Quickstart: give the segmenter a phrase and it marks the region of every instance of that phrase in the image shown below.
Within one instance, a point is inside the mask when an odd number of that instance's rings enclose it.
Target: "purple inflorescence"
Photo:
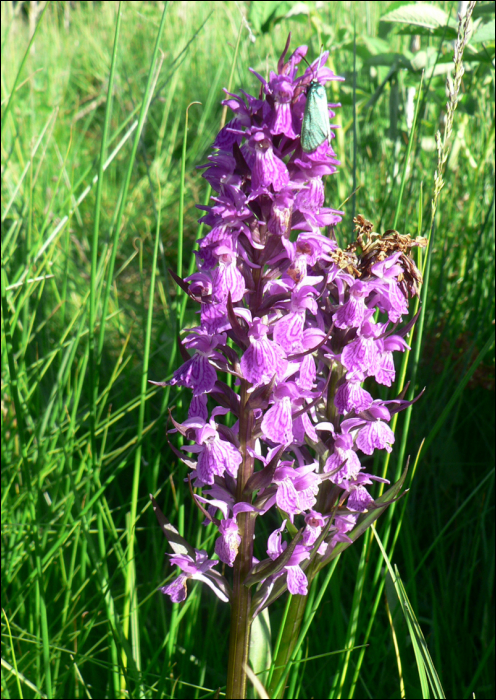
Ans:
[[[235,116],[218,134],[203,175],[216,193],[201,220],[210,228],[196,252],[198,271],[186,280],[189,295],[200,305],[198,326],[187,330],[183,346],[193,354],[174,374],[170,383],[193,391],[187,421],[174,427],[195,443],[181,448],[197,455],[196,461],[187,460],[193,485],[205,490],[196,500],[219,530],[214,550],[223,563],[233,567],[241,540],[237,518],[241,512],[257,518],[269,512],[277,525],[277,507],[287,518],[258,549],[282,564],[267,575],[267,591],[283,575],[292,594],[307,594],[304,567],[320,534],[327,528],[326,536],[318,545],[318,557],[326,557],[339,542],[351,542],[349,535],[361,514],[375,506],[367,487],[376,478],[364,471],[363,460],[377,450],[391,451],[395,438],[389,424],[392,414],[405,407],[407,402],[375,400],[370,392],[375,382],[390,387],[395,378],[393,354],[409,348],[403,337],[412,326],[400,327],[411,297],[418,292],[419,274],[409,254],[411,246],[423,244],[392,231],[380,237],[363,217],[356,218],[357,241],[341,251],[333,234],[344,213],[324,206],[323,176],[334,174],[339,164],[331,144],[325,141],[314,152],[304,153],[299,142],[308,86],[313,79],[323,84],[341,79],[326,67],[327,51],[297,78],[298,67],[308,48],[302,45],[285,62],[286,47],[277,68],[267,80],[255,73],[261,84],[259,97],[229,94],[224,102]],[[170,560],[184,571],[176,582],[162,589],[174,601],[184,600],[186,578],[203,578],[215,563],[198,551],[194,562],[191,556],[175,556]],[[284,559],[288,543],[282,539],[287,522],[296,522],[303,528],[301,538]],[[229,411],[233,415],[232,428],[219,417]],[[233,376],[236,391],[223,381],[227,373]],[[251,431],[241,436],[241,422]],[[252,465],[247,472],[242,465],[248,458]]]

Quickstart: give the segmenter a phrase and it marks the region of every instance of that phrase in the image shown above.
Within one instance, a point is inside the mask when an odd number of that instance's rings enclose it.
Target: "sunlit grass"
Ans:
[[[348,79],[330,99],[343,102],[336,148],[343,166],[327,184],[326,202],[337,208],[353,192],[353,11],[357,30],[356,210],[384,230],[393,226],[409,135],[404,108],[409,87],[419,88],[422,73],[402,69],[388,82],[389,61],[375,58],[387,52],[407,55],[411,40],[379,22],[389,3],[325,3],[318,16],[282,20],[252,42],[236,3],[173,3],[167,6],[160,51],[154,51],[164,8],[161,3],[124,3],[114,62],[117,4],[51,3],[29,50],[30,22],[11,2],[2,4],[2,107],[10,104],[2,135],[2,686],[4,697],[136,697],[208,697],[225,684],[228,612],[210,593],[196,586],[182,607],[175,608],[155,590],[172,573],[164,561],[165,542],[152,514],[148,494],[153,492],[167,516],[193,545],[212,547],[212,532],[204,528],[183,483],[184,469],[167,445],[167,408],[182,405],[182,396],[146,383],[165,380],[173,369],[178,296],[166,270],[177,266],[180,197],[184,197],[183,271],[188,269],[198,231],[196,203],[205,203],[206,184],[194,167],[203,163],[222,119],[221,101],[232,70],[233,91],[260,89],[248,66],[263,74],[275,64],[291,29],[293,47],[308,42],[312,55],[329,46],[334,70]],[[447,697],[494,697],[494,499],[494,359],[494,71],[494,42],[476,46],[490,58],[476,61],[470,52],[433,236],[422,345],[412,393],[427,388],[408,419],[399,418],[389,474],[394,476],[426,439],[408,495],[376,525],[381,542],[396,542],[393,557]],[[290,697],[350,697],[397,697],[400,692],[398,653],[407,695],[422,695],[408,624],[395,607],[396,593],[371,533],[341,556],[290,678]],[[415,235],[428,233],[436,157],[434,134],[443,125],[445,73],[425,78],[397,228]],[[448,66],[451,45],[440,37],[422,37],[422,49],[432,48]],[[191,108],[183,180],[181,166],[186,106],[194,100],[203,104]],[[351,199],[339,234],[343,242],[351,238]],[[368,648],[337,654],[351,642],[360,647],[367,635]],[[283,612],[283,603],[272,612],[274,629]],[[194,324],[194,307],[186,307],[185,321]],[[404,379],[412,380],[412,359]]]

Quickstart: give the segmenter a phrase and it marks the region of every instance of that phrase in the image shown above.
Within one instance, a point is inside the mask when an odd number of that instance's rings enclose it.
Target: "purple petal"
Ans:
[[[162,593],[170,596],[172,602],[177,603],[181,602],[185,600],[187,596],[187,589],[186,582],[188,577],[184,574],[180,574],[172,583],[159,589]]]
[[[305,413],[293,420],[293,431],[296,442],[301,445],[305,443],[305,435],[315,442],[318,442],[318,436],[314,426],[311,422],[309,416]]]
[[[244,277],[234,262],[232,264],[226,265],[221,264],[215,271],[213,277],[213,296],[219,301],[223,301],[228,298],[228,293],[231,293],[232,302],[237,302],[242,299],[246,289]]]
[[[299,512],[305,511],[311,508],[315,505],[317,499],[318,489],[318,484],[298,491],[298,498]]]
[[[402,315],[408,313],[408,302],[400,288],[396,283],[390,285],[388,297],[390,308],[388,313],[390,321],[394,323],[400,320]]]
[[[288,591],[293,595],[307,595],[308,589],[308,581],[306,576],[299,565],[295,566],[290,566],[286,567],[287,571],[287,583]]]
[[[359,485],[352,488],[350,495],[347,502],[347,506],[350,510],[355,511],[362,512],[366,511],[371,503],[373,503],[373,499],[368,492],[364,486]]]
[[[265,414],[261,425],[262,431],[266,438],[278,444],[282,444],[289,445],[293,440],[291,409],[291,403],[289,397],[285,397],[272,406]]]
[[[303,561],[310,558],[310,553],[307,547],[300,543],[295,546],[295,547],[292,553],[288,562],[287,566],[294,566],[299,565]]]
[[[194,578],[201,581],[211,588],[211,589],[217,596],[222,602],[229,602],[229,598],[226,594],[226,587],[219,585],[218,580],[211,578],[210,574],[204,575],[200,574]]]
[[[395,369],[393,356],[392,352],[382,352],[378,358],[377,368],[374,375],[378,383],[390,387],[395,379]]]
[[[334,314],[333,319],[337,327],[341,329],[354,328],[359,328],[362,324],[364,320],[366,308],[364,299],[351,296],[349,300]]]
[[[267,543],[267,553],[269,557],[273,560],[277,559],[287,546],[287,542],[281,543],[282,530],[283,531],[286,524],[286,520],[284,520],[280,527],[275,530],[269,535]]]
[[[240,362],[241,370],[245,379],[255,386],[263,384],[269,383],[274,375],[282,376],[287,366],[284,352],[280,346],[266,338],[258,340],[252,337],[250,340],[250,346],[243,355]]]
[[[320,535],[322,530],[322,526],[313,526],[307,523],[306,527],[303,533],[303,538],[302,540],[305,546],[313,546],[314,542],[317,540]]]
[[[209,362],[208,358],[204,354],[197,352],[191,359],[186,361],[179,369],[175,371],[172,378],[169,383],[172,385],[178,384],[193,390],[193,395],[196,396],[210,392],[213,388],[217,379],[216,371]]]
[[[311,390],[314,386],[316,378],[316,367],[314,357],[310,354],[305,356],[304,356],[301,362],[297,383],[302,389]]]
[[[342,364],[350,371],[359,371],[366,375],[373,375],[376,371],[378,359],[378,352],[376,342],[373,338],[367,338],[360,336],[344,348],[342,354]]]
[[[339,533],[344,533],[351,531],[355,526],[359,515],[350,514],[343,515],[335,515],[334,525]]]
[[[292,121],[291,105],[287,103],[277,102],[274,103],[274,108],[270,124],[270,131],[272,135],[283,134],[289,138],[292,139],[296,138],[296,134],[294,130]]]
[[[334,403],[339,413],[344,414],[353,410],[359,412],[369,408],[373,401],[372,397],[366,390],[361,387],[360,382],[356,381],[345,381],[337,390],[334,399]]]
[[[366,454],[372,455],[375,449],[384,449],[388,452],[393,451],[391,446],[395,441],[395,437],[393,432],[389,426],[382,421],[368,422],[358,433],[356,440],[357,447]]]
[[[324,185],[321,177],[309,178],[305,187],[300,190],[295,199],[295,204],[298,210],[303,211],[317,211],[324,205]]]
[[[220,439],[214,439],[205,444],[203,451],[199,455],[197,465],[197,470],[199,478],[206,484],[214,484],[214,475],[222,476],[226,470],[233,478],[236,478],[239,465],[242,461],[241,454],[232,444]]]
[[[384,347],[384,351],[391,352],[395,351],[399,351],[403,352],[408,349],[408,350],[412,349],[410,347],[402,337],[398,335],[392,335],[383,339],[382,343]]]
[[[241,143],[242,136],[239,134],[233,134],[231,130],[238,130],[242,124],[241,120],[235,117],[235,118],[228,122],[218,133],[213,146],[223,151],[231,150],[234,143]],[[205,172],[204,176],[206,176]]]
[[[293,211],[293,198],[294,196],[291,190],[284,189],[277,194],[272,205],[271,214],[268,224],[268,229],[270,232],[280,236],[289,236],[292,211]]]
[[[298,494],[292,482],[288,479],[280,484],[277,489],[276,502],[279,508],[290,515],[296,514],[300,512]]]
[[[192,398],[188,412],[188,418],[192,418],[199,417],[206,422],[208,420],[207,399],[206,393]]]
[[[287,352],[291,352],[295,344],[301,341],[305,317],[303,313],[297,312],[288,314],[275,323],[273,336],[275,341]]]
[[[239,534],[238,526],[235,518],[221,520],[219,528],[220,537],[216,540],[215,547],[215,551],[218,555],[221,561],[232,567],[238,552],[239,545],[241,542],[241,538]]]
[[[361,465],[359,459],[355,452],[352,450],[343,451],[335,448],[335,453],[330,456],[327,460],[324,467],[324,472],[327,473],[336,471],[330,478],[331,481],[336,484],[340,484],[345,480],[354,480],[359,473],[361,468]]]
[[[284,162],[275,156],[270,139],[267,138],[263,132],[256,132],[250,140],[250,147],[255,153],[255,158],[252,170],[252,191],[266,190],[271,184],[275,192],[282,190],[288,183],[290,179],[288,171]]]

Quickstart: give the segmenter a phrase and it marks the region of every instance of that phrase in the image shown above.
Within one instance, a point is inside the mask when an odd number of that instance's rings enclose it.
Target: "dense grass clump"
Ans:
[[[390,228],[430,238],[428,253],[416,261],[424,273],[421,312],[408,363],[399,374],[413,396],[425,387],[423,398],[396,422],[396,448],[390,459],[373,467],[394,481],[411,456],[407,495],[377,522],[377,540],[370,531],[341,556],[292,672],[286,697],[427,697],[418,648],[428,649],[446,697],[494,698],[494,3],[476,3],[450,140],[445,145],[444,183],[432,218],[432,201],[439,161],[435,134],[450,120],[445,77],[453,72],[453,42],[457,35],[456,2],[421,3],[407,10],[403,3],[239,3],[2,3],[2,695],[9,697],[211,697],[225,685],[228,609],[198,584],[180,608],[156,592],[171,572],[164,562],[165,543],[150,507],[151,492],[180,532],[196,547],[212,548],[211,537],[183,484],[186,470],[167,445],[168,408],[180,419],[187,404],[180,392],[147,383],[167,379],[178,364],[176,329],[196,323],[195,310],[172,285],[167,267],[184,274],[193,268],[195,239],[202,235],[195,206],[211,196],[196,166],[203,164],[224,118],[222,87],[254,93],[259,83],[244,84],[249,65],[262,75],[275,63],[291,30],[294,46],[307,42],[312,59],[323,46],[331,52],[328,65],[347,80],[328,91],[329,100],[342,103],[335,149],[342,164],[335,176],[327,178],[326,202],[347,213],[338,231],[341,246],[351,240],[353,215],[361,213],[381,232]],[[426,641],[425,648],[401,610],[378,540],[395,566]],[[284,613],[284,602],[271,609],[273,630]]]

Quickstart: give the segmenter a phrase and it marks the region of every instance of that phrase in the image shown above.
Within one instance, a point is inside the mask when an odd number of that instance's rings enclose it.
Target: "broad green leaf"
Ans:
[[[274,13],[280,3],[273,1],[269,1],[263,2],[256,0],[251,2],[249,7],[248,20],[251,26],[256,33],[262,33],[262,28]]]
[[[489,2],[477,2],[472,13],[472,17],[474,20],[481,16],[485,16],[490,14],[495,15],[495,4],[493,0]]]
[[[250,7],[248,19],[254,30],[259,33],[267,33],[275,23],[288,16],[302,14],[303,10],[308,15],[308,8],[304,7],[303,3],[297,2],[275,2],[271,1],[267,2],[261,2],[257,0],[250,3]]]
[[[296,3],[284,2],[279,4],[278,9],[271,19],[271,25],[273,26],[279,22],[286,19],[290,19],[294,22],[297,21],[300,23],[307,23],[312,8],[309,7],[310,3],[294,2]]]
[[[399,24],[397,29],[396,29],[394,34],[410,36],[414,35],[443,38],[447,42],[456,40],[458,35],[457,28],[453,26],[444,26],[432,28],[421,26]]]
[[[448,21],[448,16],[441,8],[425,3],[415,4],[403,6],[392,11],[381,17],[381,21],[386,22],[394,22],[408,24],[432,29],[446,25]]]
[[[361,39],[364,44],[369,50],[372,55],[376,55],[382,53],[387,53],[391,48],[390,42],[387,41],[379,37],[375,37],[366,36]],[[351,46],[353,49],[353,45],[351,42]]]
[[[364,65],[371,66],[392,66],[397,65],[398,68],[405,68],[413,72],[412,64],[408,58],[404,54],[390,52],[392,53],[384,53],[369,57],[368,59],[364,61]]]
[[[464,63],[477,63],[488,64],[492,65],[495,57],[494,46],[488,50],[483,50],[479,52],[472,54],[468,53],[468,52],[464,54]]]
[[[304,15],[310,15],[310,9],[308,4],[301,2],[296,2],[293,6],[283,17],[288,18],[294,16],[303,14]]]
[[[481,24],[470,38],[470,43],[487,43],[495,41],[495,21],[494,19],[484,24]]]
[[[425,50],[421,50],[416,53],[412,59],[411,63],[413,68],[417,71],[425,69],[430,67],[435,64],[435,63],[438,58],[438,51],[432,47],[430,47]],[[453,61],[453,57],[449,56],[449,61],[452,65]]]
[[[426,70],[426,77],[428,78],[432,75],[444,75],[453,69],[453,56],[448,56],[446,61],[438,60],[438,55],[436,50],[431,48],[426,51],[419,51],[412,60],[412,65],[414,70],[417,71]]]
[[[250,637],[249,659],[250,665],[256,675],[263,685],[266,685],[268,672],[267,671],[270,667],[272,662],[271,629],[269,613],[268,607],[255,617],[252,623]]]

